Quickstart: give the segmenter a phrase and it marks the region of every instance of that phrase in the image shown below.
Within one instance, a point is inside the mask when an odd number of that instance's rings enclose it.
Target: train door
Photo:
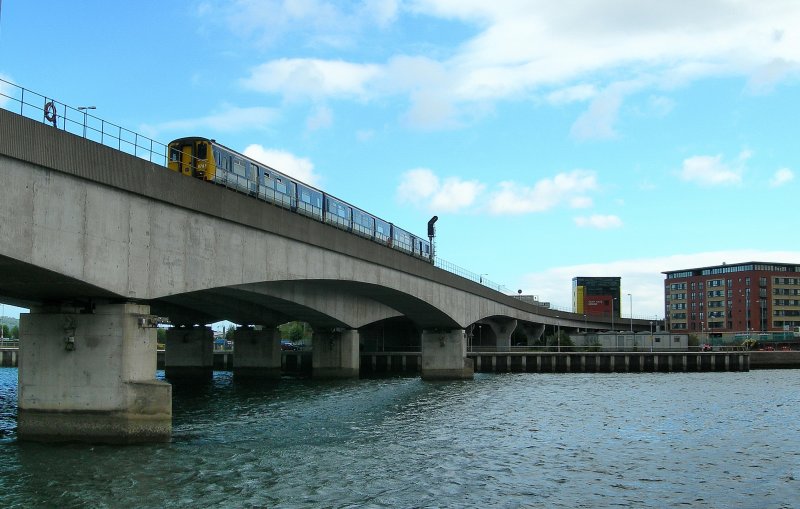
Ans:
[[[186,176],[192,176],[193,161],[194,157],[192,143],[179,144],[181,145],[176,144],[171,147],[170,152],[170,158],[169,165],[170,169],[177,171]]]

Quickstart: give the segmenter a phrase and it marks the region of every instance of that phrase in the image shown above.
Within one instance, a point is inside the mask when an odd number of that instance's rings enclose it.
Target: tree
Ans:
[[[2,324],[2,337],[6,339],[10,339],[11,337],[9,328],[7,324]]]
[[[13,339],[17,339],[18,340],[20,336],[19,335],[19,327],[16,325],[11,328],[10,334]]]
[[[224,336],[226,340],[233,340],[234,338],[234,332],[237,328],[233,325],[231,325],[225,332]]]
[[[279,326],[280,333],[282,338],[295,342],[301,341],[305,338],[306,332],[305,323],[295,321]]]
[[[550,351],[557,351],[560,345],[561,351],[573,351],[574,344],[569,336],[565,331],[561,330],[558,334],[547,336],[546,341],[547,346]]]

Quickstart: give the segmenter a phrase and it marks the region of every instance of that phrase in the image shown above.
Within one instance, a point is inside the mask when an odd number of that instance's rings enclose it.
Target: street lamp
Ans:
[[[84,119],[83,126],[83,137],[86,138],[87,115],[87,110],[95,110],[97,106],[80,106],[76,109],[83,112]]]
[[[630,328],[631,334],[633,331],[633,324],[632,319],[633,321],[632,304],[632,295],[633,294],[629,293],[628,294],[630,301]]]
[[[560,322],[557,322],[557,350],[560,354]],[[559,320],[559,316],[556,316],[556,319]]]
[[[613,332],[614,328],[614,301],[618,299],[615,297],[611,297],[611,329]]]

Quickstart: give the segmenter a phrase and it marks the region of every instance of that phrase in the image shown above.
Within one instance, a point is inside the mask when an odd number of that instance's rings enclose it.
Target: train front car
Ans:
[[[212,141],[206,138],[198,137],[187,137],[174,140],[168,144],[168,168],[181,174],[209,181],[214,181],[216,167],[213,156],[212,145]]]

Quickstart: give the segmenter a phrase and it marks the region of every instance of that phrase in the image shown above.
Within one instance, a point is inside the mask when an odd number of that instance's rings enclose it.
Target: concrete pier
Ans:
[[[471,379],[473,375],[473,366],[471,360],[466,357],[466,336],[463,328],[449,331],[426,330],[422,332],[421,343],[421,378],[427,380],[460,379]]]
[[[314,333],[312,352],[312,378],[359,378],[359,336],[357,330],[349,330]]]
[[[165,355],[165,374],[167,378],[185,377],[212,378],[213,374],[213,331],[208,327],[177,327],[166,330]]]
[[[91,313],[37,310],[21,315],[21,336],[19,356],[18,435],[21,440],[125,443],[169,441],[171,434],[171,385],[155,380],[156,362],[156,330],[141,320],[149,315],[149,307],[135,304],[98,305]]]
[[[234,341],[236,354],[233,358],[233,374],[239,378],[280,378],[281,372],[280,331],[276,328],[272,327],[264,330],[258,330],[250,328],[239,328],[234,331]]]

